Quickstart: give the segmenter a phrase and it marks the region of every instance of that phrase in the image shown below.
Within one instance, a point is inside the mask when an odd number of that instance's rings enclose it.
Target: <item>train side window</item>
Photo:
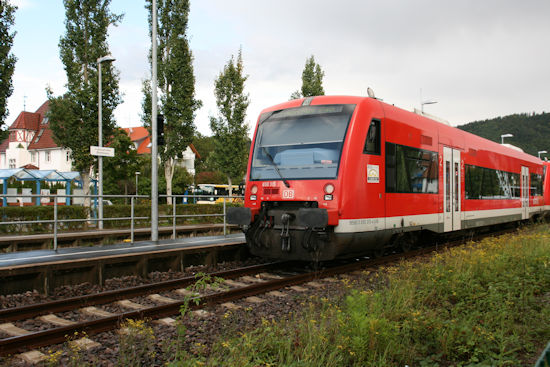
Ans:
[[[438,193],[438,153],[407,146],[386,142],[386,192],[393,193]]]
[[[381,124],[379,120],[372,120],[369,127],[366,138],[363,153],[370,154],[380,155],[381,137],[380,130]]]

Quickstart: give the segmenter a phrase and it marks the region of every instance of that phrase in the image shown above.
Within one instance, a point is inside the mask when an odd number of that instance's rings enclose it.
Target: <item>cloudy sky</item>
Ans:
[[[208,116],[217,113],[213,93],[214,80],[230,57],[242,46],[245,70],[249,76],[246,87],[251,99],[247,120],[252,126],[262,108],[287,100],[292,92],[301,86],[301,74],[306,58],[313,54],[325,73],[324,84],[326,94],[345,95],[366,95],[367,87],[371,87],[379,98],[408,110],[419,108],[421,100],[436,100],[437,104],[425,106],[425,111],[451,121],[453,125],[514,113],[550,111],[550,2],[546,0],[392,0],[382,1],[360,0],[232,0],[192,0],[188,33],[195,59],[196,95],[205,104],[197,114],[196,125],[201,133],[209,135]],[[11,113],[6,123],[11,124],[26,103],[26,111],[35,111],[46,98],[45,87],[49,84],[57,95],[63,92],[66,79],[59,57],[58,41],[64,32],[64,9],[61,0],[11,0],[19,7],[16,16],[14,53],[18,59],[13,79],[15,91],[7,103]],[[140,126],[141,80],[151,74],[146,57],[150,43],[147,33],[147,17],[143,0],[111,0],[111,11],[126,14],[120,25],[110,30],[109,45],[121,78],[120,85],[125,101],[116,111],[117,123],[123,127]]]

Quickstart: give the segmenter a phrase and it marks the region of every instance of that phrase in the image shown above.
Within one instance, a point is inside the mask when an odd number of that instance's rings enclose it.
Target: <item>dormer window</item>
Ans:
[[[44,117],[41,123],[43,125],[44,125],[48,124],[49,120],[49,119],[48,117]]]
[[[37,143],[42,135],[45,129],[42,128],[42,130],[41,128],[36,138],[34,143]]]

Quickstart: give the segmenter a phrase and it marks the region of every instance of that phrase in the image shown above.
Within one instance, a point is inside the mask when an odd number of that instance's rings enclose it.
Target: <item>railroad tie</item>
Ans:
[[[49,315],[40,316],[39,319],[40,320],[44,322],[52,324],[58,326],[69,326],[75,324],[76,322],[69,320],[64,319],[57,316],[53,314],[47,314]]]
[[[223,303],[220,305],[230,310],[237,310],[242,308],[242,307],[231,302],[225,302],[227,303]]]
[[[87,307],[80,309],[80,312],[88,315],[102,317],[110,317],[116,315],[112,313],[95,307],[93,306],[89,306],[91,307]]]
[[[278,297],[283,298],[283,297],[287,297],[287,295],[286,294],[279,291],[272,291],[266,294],[268,294],[269,295]]]
[[[2,323],[4,324],[0,324],[0,331],[1,331],[11,336],[20,336],[32,333],[30,331],[17,327],[12,323]]]
[[[205,318],[209,316],[210,316],[211,313],[205,310],[200,309],[198,310],[192,311],[192,314],[201,318]]]
[[[298,292],[306,292],[307,290],[308,289],[300,286],[291,286],[290,289],[291,289]]]
[[[138,310],[145,309],[146,307],[146,306],[136,303],[133,302],[129,300],[119,300],[121,301],[117,301],[117,304],[123,307],[131,309]]]
[[[33,365],[37,365],[47,359],[46,355],[37,350],[33,350],[31,351],[19,354],[17,358],[21,359],[27,363]]]
[[[79,339],[71,341],[70,344],[74,345],[81,349],[88,350],[101,346],[101,344],[90,339],[85,337]]]
[[[247,286],[247,284],[240,282],[239,282],[229,279],[225,280],[224,279],[224,283],[231,287],[234,287],[239,288]]]
[[[163,296],[159,294],[152,294],[146,297],[155,302],[166,304],[168,304],[178,302],[178,300]]]
[[[255,296],[252,296],[245,298],[245,301],[251,303],[259,304],[265,302],[266,300]]]
[[[259,278],[248,276],[244,276],[240,277],[240,279],[246,282],[253,283],[258,283],[265,282],[265,280]]]
[[[263,277],[261,278],[274,279],[283,279],[283,277],[279,275],[268,273],[260,273],[259,276]]]
[[[175,326],[176,324],[176,320],[172,318],[168,317],[160,319],[153,321],[157,324],[168,326]]]
[[[305,284],[305,285],[309,287],[318,288],[322,288],[326,287],[324,285],[314,281],[312,281]]]
[[[192,291],[185,288],[181,288],[176,290],[175,291],[175,292],[183,296],[188,297],[196,298],[200,296],[201,295],[197,293]]]

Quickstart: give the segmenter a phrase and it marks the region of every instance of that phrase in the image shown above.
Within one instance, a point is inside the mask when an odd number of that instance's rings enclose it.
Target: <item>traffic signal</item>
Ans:
[[[158,114],[157,117],[157,145],[161,146],[165,144],[164,133],[164,115],[162,114]]]

